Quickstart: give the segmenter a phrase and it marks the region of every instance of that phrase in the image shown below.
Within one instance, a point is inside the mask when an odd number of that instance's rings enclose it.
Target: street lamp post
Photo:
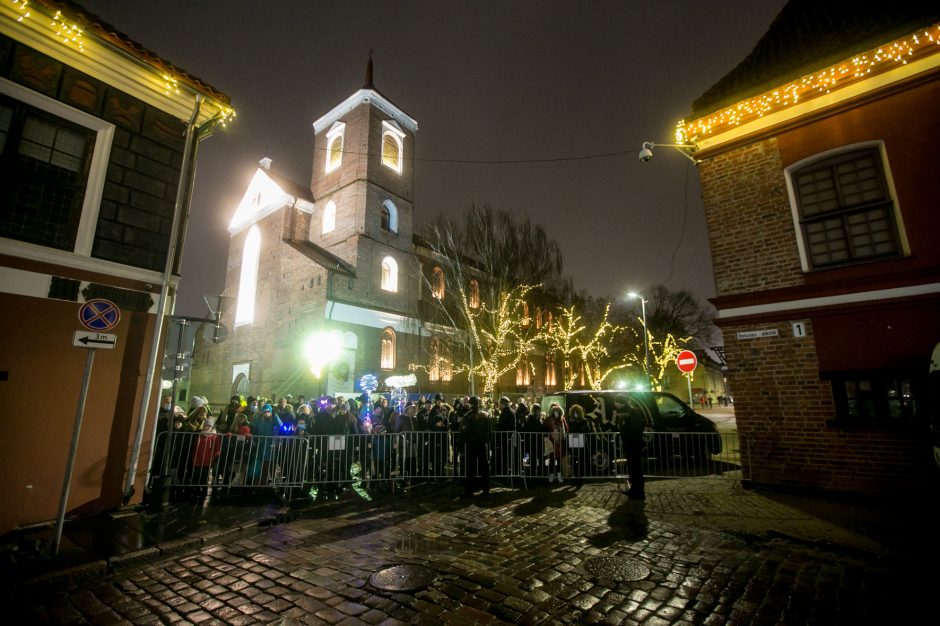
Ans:
[[[648,331],[645,305],[647,300],[641,295],[635,292],[631,292],[627,295],[632,298],[639,299],[641,303],[642,319],[643,323],[644,337],[645,363],[645,370],[647,377],[648,391],[652,391],[651,377],[650,373],[649,356],[649,331]]]

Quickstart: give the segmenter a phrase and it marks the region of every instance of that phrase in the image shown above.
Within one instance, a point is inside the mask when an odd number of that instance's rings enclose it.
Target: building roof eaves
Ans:
[[[308,240],[297,240],[284,238],[284,242],[308,258],[326,269],[351,277],[356,277],[355,270],[348,263],[319,246]]]
[[[49,11],[59,11],[70,20],[81,26],[84,31],[122,51],[141,62],[161,70],[200,93],[211,98],[223,105],[231,107],[230,97],[204,81],[171,63],[134,40],[98,16],[71,0],[33,0],[34,4],[40,5]]]
[[[692,118],[699,118],[740,101],[760,94],[799,77],[807,75],[864,51],[932,24],[940,20],[940,5],[907,0],[887,4],[859,3],[846,0],[828,0],[824,3],[813,0],[790,0],[745,59],[693,103]]]
[[[363,103],[369,103],[384,111],[400,124],[412,132],[417,132],[418,128],[417,122],[373,87],[360,89],[313,123],[314,130],[317,135],[344,115]]]

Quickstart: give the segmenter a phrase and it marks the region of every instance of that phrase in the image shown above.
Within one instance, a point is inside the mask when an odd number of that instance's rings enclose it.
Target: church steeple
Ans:
[[[365,89],[375,90],[373,79],[373,51],[374,50],[370,49],[365,78],[365,83],[362,87]]]

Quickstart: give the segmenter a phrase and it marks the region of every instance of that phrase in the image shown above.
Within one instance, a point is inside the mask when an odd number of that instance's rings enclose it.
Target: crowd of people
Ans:
[[[477,396],[456,397],[449,403],[439,394],[396,405],[383,396],[363,395],[353,398],[323,396],[314,400],[288,395],[273,403],[264,398],[232,396],[228,404],[214,414],[205,397],[191,396],[188,411],[173,405],[169,396],[163,398],[150,476],[170,479],[175,498],[198,499],[206,497],[209,488],[239,486],[265,488],[283,479],[292,485],[316,485],[319,496],[334,497],[352,481],[367,481],[378,489],[388,488],[390,479],[407,480],[418,477],[441,480],[464,478],[464,497],[489,494],[491,474],[501,477],[523,476],[555,484],[589,475],[597,439],[586,443],[588,433],[602,432],[628,452],[628,468],[631,478],[631,497],[643,498],[642,476],[639,467],[639,442],[626,431],[629,409],[625,395],[615,405],[620,419],[598,419],[576,404],[566,410],[555,403],[544,412],[541,405],[503,396],[494,404]],[[570,446],[569,433],[586,436]]]

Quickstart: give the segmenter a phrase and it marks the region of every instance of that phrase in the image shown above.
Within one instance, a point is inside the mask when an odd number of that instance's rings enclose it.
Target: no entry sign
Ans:
[[[683,350],[676,358],[676,364],[679,370],[684,373],[690,373],[697,367],[697,359],[695,353],[689,350]]]

